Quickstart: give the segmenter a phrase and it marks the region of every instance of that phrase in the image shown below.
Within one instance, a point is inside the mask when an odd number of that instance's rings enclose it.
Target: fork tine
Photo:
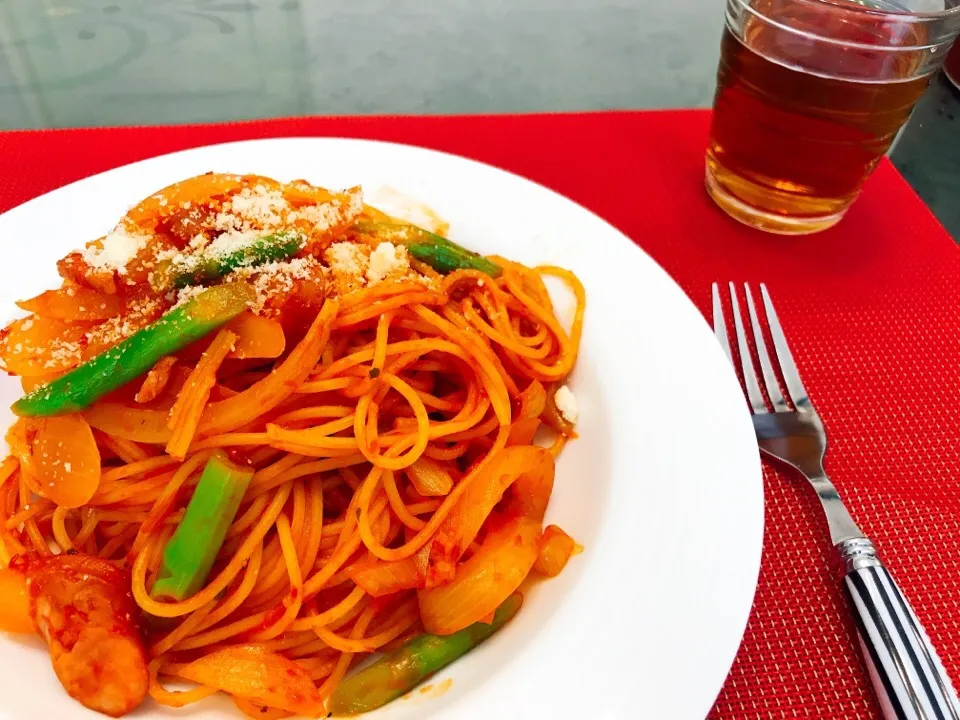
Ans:
[[[766,285],[761,282],[760,287],[762,297],[774,347],[789,395],[798,410],[808,410],[812,409],[808,394],[802,382],[768,291]]]
[[[714,332],[729,361],[733,364],[734,362],[723,313],[723,307],[720,293],[718,283],[712,283],[713,315]]]
[[[742,370],[748,399],[755,414],[766,414],[768,410],[758,380],[751,356],[747,338],[742,321],[740,309],[734,284],[730,281],[729,288]]]
[[[745,283],[744,289],[760,365],[768,396],[776,412],[789,412],[789,407],[780,389],[776,373],[767,351],[767,348],[749,284]]]

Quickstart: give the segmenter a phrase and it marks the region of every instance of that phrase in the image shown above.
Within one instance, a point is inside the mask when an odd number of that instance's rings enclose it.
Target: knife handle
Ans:
[[[930,640],[895,580],[880,560],[871,541],[866,538],[856,538],[842,542],[837,546],[844,562],[844,584],[856,618],[861,649],[884,715],[887,720],[960,720],[960,700]]]

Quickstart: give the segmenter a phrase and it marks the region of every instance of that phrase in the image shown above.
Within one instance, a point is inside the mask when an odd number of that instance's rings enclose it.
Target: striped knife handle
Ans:
[[[872,543],[866,537],[841,542],[838,546],[845,564],[844,584],[856,617],[859,639],[868,670],[886,720],[960,720],[960,701],[933,646],[898,585],[880,560]]]

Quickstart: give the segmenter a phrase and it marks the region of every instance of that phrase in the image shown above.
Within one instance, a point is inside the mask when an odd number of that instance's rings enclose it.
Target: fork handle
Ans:
[[[887,720],[960,720],[960,700],[930,640],[898,585],[878,557],[872,542],[864,537],[840,542],[838,547],[845,565],[844,584],[856,617],[860,646],[884,715]]]

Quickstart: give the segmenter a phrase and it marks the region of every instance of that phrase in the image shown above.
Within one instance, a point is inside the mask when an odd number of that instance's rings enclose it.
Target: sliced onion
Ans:
[[[458,567],[453,581],[446,585],[417,591],[422,622],[427,632],[439,635],[451,634],[485,618],[519,587],[533,566],[538,554],[538,539],[541,527],[539,522],[527,517],[519,517],[505,523],[501,528],[489,534],[475,555]]]
[[[101,471],[100,453],[92,431],[86,420],[79,413],[40,419],[32,445],[32,452],[37,479],[42,494],[62,508],[75,508],[84,505],[92,498],[99,486]]]
[[[208,686],[251,701],[260,706],[276,708],[315,718],[324,712],[323,703],[315,685],[306,671],[295,662],[258,645],[224,647],[179,668],[176,673],[179,677]]]

